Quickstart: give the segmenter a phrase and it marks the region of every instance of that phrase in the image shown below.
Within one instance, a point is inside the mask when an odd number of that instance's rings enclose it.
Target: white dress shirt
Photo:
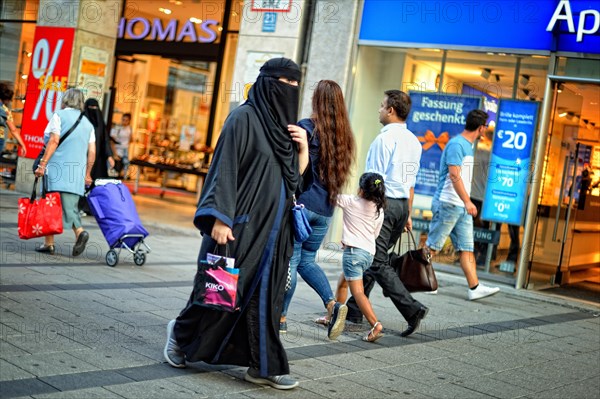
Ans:
[[[371,145],[367,155],[365,172],[373,172],[381,174],[384,179],[384,183],[386,191],[386,197],[398,199],[406,199],[410,197],[410,189],[415,187],[416,177],[419,170],[422,151],[422,147],[416,136],[407,128],[405,123],[392,123],[383,127],[380,133],[375,139]]]

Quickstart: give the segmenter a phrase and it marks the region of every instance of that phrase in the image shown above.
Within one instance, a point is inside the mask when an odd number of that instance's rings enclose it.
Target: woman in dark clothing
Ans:
[[[296,287],[298,273],[319,295],[328,313],[327,317],[316,319],[319,323],[328,325],[328,338],[335,339],[343,332],[347,309],[345,304],[337,302],[325,273],[316,262],[316,256],[328,230],[337,197],[348,181],[352,164],[355,158],[355,143],[341,88],[336,82],[329,80],[320,80],[317,85],[312,98],[312,114],[310,119],[303,119],[297,124],[307,131],[309,139],[309,148],[314,184],[297,199],[299,203],[304,204],[309,222],[313,230],[308,239],[302,243],[296,242],[294,246],[294,252],[290,262],[291,287],[285,294],[280,328],[280,332],[287,332],[286,315]]]
[[[110,138],[108,134],[98,102],[96,99],[91,98],[86,100],[84,106],[84,114],[93,125],[95,130],[96,142],[96,159],[91,173],[92,179],[105,178],[109,177],[108,170],[108,166],[114,167],[113,153],[110,144]]]
[[[292,389],[299,383],[290,377],[287,357],[279,336],[279,324],[289,260],[293,250],[293,233],[292,218],[293,194],[297,195],[310,184],[310,176],[304,180],[301,175],[308,167],[308,145],[305,131],[296,125],[299,94],[300,69],[293,61],[283,58],[268,60],[261,68],[259,76],[249,92],[248,100],[230,113],[222,129],[200,199],[194,222],[204,235],[198,261],[206,259],[207,253],[214,251],[217,244],[225,244],[239,271],[237,294],[239,310],[229,313],[202,306],[193,291],[188,303],[176,320],[172,320],[167,327],[167,342],[163,351],[167,362],[174,367],[185,367],[186,362],[202,361],[213,364],[231,364],[250,367],[244,379],[253,383],[269,385],[278,389]]]

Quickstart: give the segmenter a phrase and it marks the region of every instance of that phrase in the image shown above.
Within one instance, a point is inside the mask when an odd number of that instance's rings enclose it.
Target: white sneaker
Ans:
[[[176,320],[171,320],[167,326],[167,340],[164,349],[163,354],[166,361],[172,366],[178,368],[186,368],[185,356],[179,347],[174,336],[174,331],[173,331]]]
[[[495,294],[500,291],[500,287],[489,287],[482,284],[479,284],[477,288],[474,290],[468,289],[468,299],[472,301],[480,299]]]

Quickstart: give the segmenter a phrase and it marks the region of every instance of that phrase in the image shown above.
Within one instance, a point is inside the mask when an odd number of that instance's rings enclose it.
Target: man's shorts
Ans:
[[[373,261],[373,256],[369,252],[359,248],[353,247],[345,247],[343,254],[343,270],[344,276],[347,281],[363,279],[363,274],[371,265]]]
[[[455,251],[464,252],[474,252],[473,229],[473,217],[469,215],[464,207],[457,206],[446,202],[437,201],[432,204],[433,216],[430,225],[428,237],[426,243],[428,247],[436,251],[440,251],[443,247],[446,241],[449,235],[455,250]]]

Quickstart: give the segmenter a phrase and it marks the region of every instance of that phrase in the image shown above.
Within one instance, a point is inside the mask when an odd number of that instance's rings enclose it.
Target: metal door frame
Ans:
[[[554,92],[554,87],[559,83],[579,83],[600,85],[600,79],[594,79],[552,75],[547,75],[541,114],[541,122],[537,139],[535,160],[531,176],[531,181],[529,199],[524,227],[524,235],[521,255],[519,259],[518,272],[515,287],[517,289],[526,289],[527,273],[532,265],[534,239],[534,235],[537,225],[538,202],[541,186],[544,161],[549,134],[549,126],[553,112]],[[556,57],[551,57],[549,70],[555,70],[557,59]]]

